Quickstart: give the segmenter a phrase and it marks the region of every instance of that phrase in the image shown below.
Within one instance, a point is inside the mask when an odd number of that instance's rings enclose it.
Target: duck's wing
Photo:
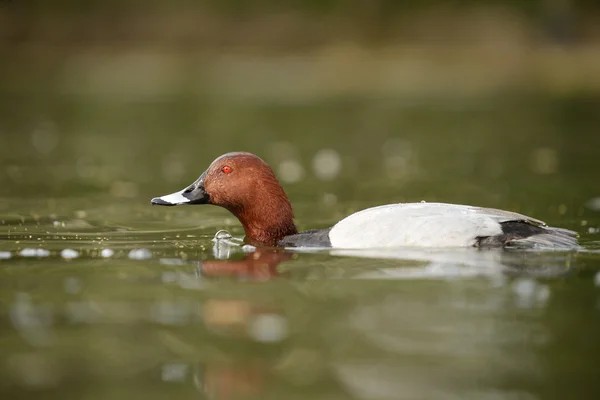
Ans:
[[[517,221],[522,221],[535,226],[545,227],[548,225],[543,221],[539,220],[525,215],[510,211],[489,208],[469,206],[457,206],[460,207],[465,207],[471,209],[476,213],[494,218],[498,220],[498,222]],[[441,202],[436,204],[442,204]]]

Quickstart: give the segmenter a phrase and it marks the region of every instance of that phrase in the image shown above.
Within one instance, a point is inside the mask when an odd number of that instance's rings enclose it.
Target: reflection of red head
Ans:
[[[290,259],[293,255],[278,249],[257,249],[255,252],[247,254],[243,260],[216,260],[204,261],[202,264],[202,274],[206,276],[220,277],[229,276],[251,278],[257,280],[265,280],[279,275],[277,268],[278,264]]]

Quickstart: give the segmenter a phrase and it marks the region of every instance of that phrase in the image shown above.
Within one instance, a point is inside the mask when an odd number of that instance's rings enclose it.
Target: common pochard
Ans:
[[[496,209],[441,203],[405,203],[384,205],[363,210],[346,217],[330,228],[298,232],[293,219],[293,211],[289,200],[271,168],[258,156],[245,152],[235,152],[225,154],[214,160],[193,184],[181,191],[152,199],[151,204],[168,206],[198,204],[211,204],[224,207],[237,217],[245,229],[246,242],[257,245],[291,247],[332,247],[349,249],[403,247],[534,247],[568,248],[577,247],[577,234],[573,231],[548,226],[542,221],[516,213]]]

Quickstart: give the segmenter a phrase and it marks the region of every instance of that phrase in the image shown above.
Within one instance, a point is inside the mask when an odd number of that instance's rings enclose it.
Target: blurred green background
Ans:
[[[264,1],[34,2],[4,1],[0,3],[0,112],[2,184],[5,196],[36,196],[105,193],[132,198],[188,184],[215,157],[227,151],[244,150],[256,152],[276,167],[283,162],[302,178],[318,193],[333,186],[344,197],[378,200],[444,196],[449,201],[481,201],[498,205],[488,185],[526,185],[564,170],[566,180],[578,179],[576,191],[591,190],[595,157],[579,154],[597,148],[600,80],[599,15],[596,1],[549,0],[504,2],[488,1]],[[331,149],[341,161],[340,173],[324,184],[311,171],[312,158],[320,149]],[[440,186],[450,186],[447,175],[483,185],[490,198],[437,192]],[[509,194],[521,203],[518,190]],[[308,195],[304,187],[295,196]],[[397,181],[391,186],[376,181]],[[414,184],[402,191],[400,184]]]

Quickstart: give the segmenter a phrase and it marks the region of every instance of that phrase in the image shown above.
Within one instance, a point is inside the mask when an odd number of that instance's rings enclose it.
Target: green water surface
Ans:
[[[149,100],[13,93],[3,96],[0,120],[0,389],[5,399],[30,398],[90,399],[111,398],[314,399],[594,399],[600,397],[600,205],[592,200],[600,196],[600,99],[586,95],[552,99],[529,94],[480,100],[333,99],[304,103],[228,102],[183,95]],[[300,229],[327,227],[354,211],[379,204],[410,201],[440,201],[501,208],[521,212],[580,233],[582,250],[571,252],[392,251],[366,254],[300,253],[276,262],[249,264],[251,256],[224,240],[212,241],[216,232],[225,229],[235,237],[244,236],[240,226],[226,211],[212,206],[151,207],[149,198],[177,191],[194,181],[216,156],[233,150],[255,151],[275,168],[291,200]]]

